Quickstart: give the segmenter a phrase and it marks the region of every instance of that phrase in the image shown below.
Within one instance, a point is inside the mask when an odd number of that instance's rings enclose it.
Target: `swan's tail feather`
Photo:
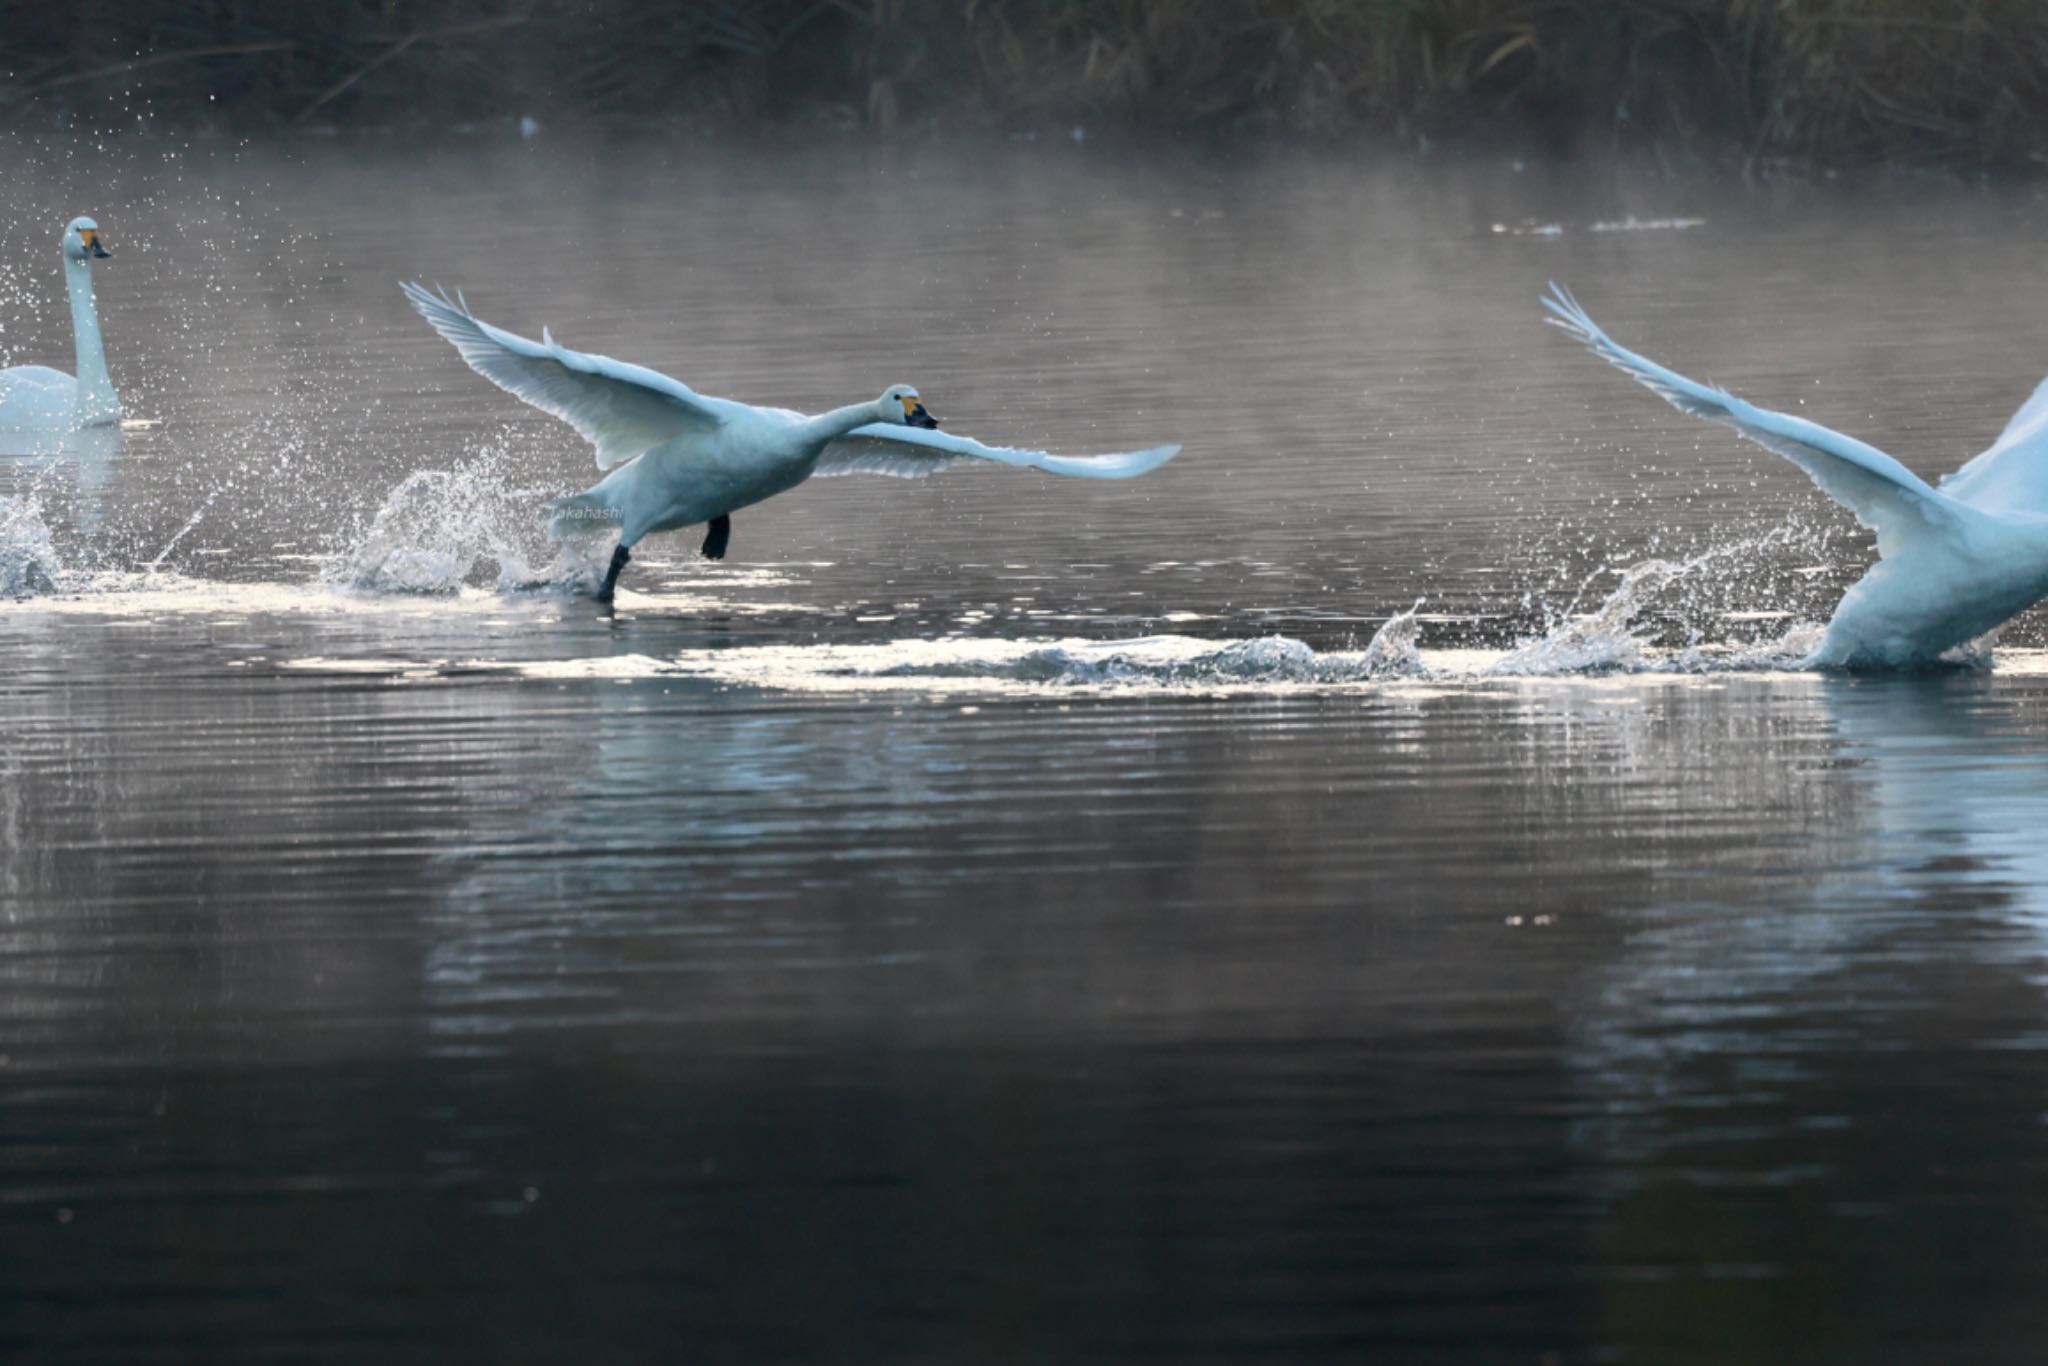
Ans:
[[[593,536],[621,528],[621,512],[600,489],[580,494],[556,499],[543,504],[540,514],[551,540]]]

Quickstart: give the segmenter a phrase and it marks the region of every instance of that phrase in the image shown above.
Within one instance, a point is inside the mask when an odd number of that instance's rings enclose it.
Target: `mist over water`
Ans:
[[[1564,280],[1619,339],[1701,378],[1865,437],[1933,476],[1985,445],[2048,367],[2030,304],[2043,209],[2031,196],[1690,182],[1624,171],[1021,147],[560,144],[18,144],[0,217],[0,361],[69,363],[54,227],[91,211],[117,254],[95,277],[113,371],[135,424],[113,439],[0,457],[0,1342],[23,1357],[851,1360],[1754,1360],[1759,1322],[1821,1361],[2039,1355],[2041,1088],[2048,641],[2030,614],[1972,667],[1908,678],[1825,677],[1799,669],[1869,541],[1783,461],[1670,411],[1539,322],[1543,283]],[[598,476],[579,439],[475,376],[403,303],[399,278],[459,287],[487,321],[667,371],[708,393],[816,410],[909,381],[954,432],[1078,453],[1183,441],[1177,461],[1126,485],[987,471],[815,482],[735,517],[731,559],[699,561],[694,531],[646,542],[609,617],[580,595],[609,548],[549,544],[535,510]]]

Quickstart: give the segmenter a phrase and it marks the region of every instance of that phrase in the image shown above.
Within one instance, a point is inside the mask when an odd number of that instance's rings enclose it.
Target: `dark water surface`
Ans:
[[[507,149],[123,147],[88,169],[70,147],[20,146],[0,229],[0,340],[9,363],[67,356],[54,227],[91,211],[118,252],[98,277],[113,368],[139,426],[110,447],[4,461],[0,567],[37,557],[56,587],[0,602],[0,1350],[25,1360],[1939,1362],[2040,1360],[2048,1344],[2048,659],[2030,619],[1991,672],[1855,679],[1709,661],[1824,616],[1871,552],[1793,469],[1668,411],[1537,322],[1542,282],[1565,278],[1621,339],[1701,376],[1870,437],[1930,473],[1985,445],[2048,365],[2034,294],[2044,207],[2029,196],[1715,185],[1479,167],[1115,156],[1090,149]],[[394,280],[458,284],[491,321],[666,369],[715,394],[820,408],[911,380],[954,430],[1078,451],[1184,440],[1181,460],[1128,486],[988,473],[816,483],[737,517],[732,560],[701,565],[687,535],[650,543],[614,619],[551,587],[531,507],[595,475],[575,437],[479,380],[404,307]],[[1512,677],[1488,670],[1616,587],[1615,566],[1711,551],[1593,651],[1540,650]],[[1357,652],[1419,597],[1422,650],[1382,667]]]

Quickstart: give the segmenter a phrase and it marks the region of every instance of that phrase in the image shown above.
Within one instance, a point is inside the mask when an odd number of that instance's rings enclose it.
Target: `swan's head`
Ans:
[[[911,385],[892,385],[876,402],[882,421],[926,429],[935,429],[941,424],[924,407],[916,390]]]
[[[68,226],[63,238],[63,249],[67,259],[82,262],[94,258],[107,258],[112,254],[104,247],[96,221],[88,217],[75,218]]]

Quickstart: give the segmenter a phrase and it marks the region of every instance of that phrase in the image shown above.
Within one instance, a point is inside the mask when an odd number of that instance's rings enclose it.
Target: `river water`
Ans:
[[[1712,1362],[2038,1359],[2048,1348],[2048,852],[2048,654],[2031,618],[2009,630],[1994,665],[1910,678],[1801,673],[1801,646],[1873,554],[1867,537],[1778,459],[1673,412],[1539,322],[1544,282],[1564,280],[1619,339],[1681,369],[1867,437],[1931,475],[1986,445],[2048,365],[2031,289],[2047,207],[2033,195],[1922,186],[1745,186],[1627,171],[1021,146],[554,145],[546,134],[409,151],[386,142],[14,144],[0,220],[0,360],[69,363],[55,228],[89,211],[117,254],[96,275],[113,370],[134,422],[116,438],[0,460],[0,1347],[25,1359]],[[568,590],[532,509],[596,475],[575,435],[477,378],[404,304],[398,279],[440,281],[497,324],[667,370],[706,392],[814,410],[912,381],[952,431],[1079,452],[1183,441],[1179,460],[1129,485],[990,471],[816,482],[736,517],[731,558],[699,562],[691,532],[648,541],[609,617]]]

